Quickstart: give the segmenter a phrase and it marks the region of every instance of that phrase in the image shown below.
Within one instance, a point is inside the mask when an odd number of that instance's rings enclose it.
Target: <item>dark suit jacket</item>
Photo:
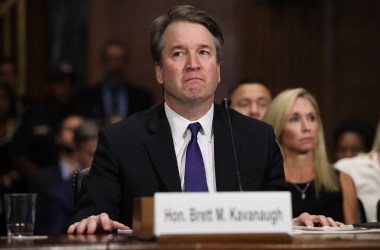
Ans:
[[[65,230],[65,226],[68,220],[73,215],[73,197],[72,180],[63,180],[60,171],[59,164],[47,167],[31,177],[29,191],[38,193],[37,194],[36,216],[34,233],[37,235],[57,235],[62,234]]]
[[[107,124],[105,117],[103,98],[103,85],[101,84],[96,86],[87,88],[82,90],[80,95],[81,97],[78,108],[81,113],[87,117],[95,118],[99,120],[104,124]],[[150,108],[152,105],[152,98],[149,92],[135,87],[134,86],[126,85],[124,88],[128,96],[128,109],[127,114],[128,116],[134,113]]]
[[[111,218],[131,226],[133,201],[135,197],[153,196],[154,192],[181,192],[181,187],[177,163],[170,126],[162,104],[146,111],[138,113],[126,120],[101,129],[99,136],[98,146],[90,172],[84,179],[75,215],[71,222],[78,221],[90,215],[96,215],[102,212],[108,213]],[[271,190],[282,190],[284,186],[283,160],[272,127],[263,122],[244,116],[231,109],[231,117],[243,190],[248,191]],[[238,191],[238,186],[227,117],[226,112],[222,106],[215,104],[213,123],[216,185],[218,191]]]

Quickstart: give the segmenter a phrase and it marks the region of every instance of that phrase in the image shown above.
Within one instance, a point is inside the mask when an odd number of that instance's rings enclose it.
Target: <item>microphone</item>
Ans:
[[[241,182],[239,169],[238,164],[237,156],[236,152],[235,143],[233,135],[231,120],[229,110],[229,106],[231,105],[231,101],[229,98],[225,98],[222,100],[222,104],[225,108],[227,114],[229,126],[230,135],[232,142],[232,148],[234,159],[235,166],[237,179],[238,181],[239,191],[243,191]]]

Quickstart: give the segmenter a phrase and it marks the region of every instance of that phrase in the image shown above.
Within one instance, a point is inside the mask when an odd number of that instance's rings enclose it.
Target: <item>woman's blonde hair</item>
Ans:
[[[289,113],[293,105],[297,98],[304,98],[310,102],[314,108],[316,112],[319,129],[317,137],[316,145],[313,151],[313,166],[315,186],[317,197],[323,187],[327,191],[336,191],[340,190],[339,180],[333,169],[333,168],[328,160],[325,143],[322,123],[318,105],[314,97],[306,90],[302,88],[297,88],[295,89],[289,89],[282,92],[278,95],[275,98],[272,102],[264,117],[264,121],[272,125],[274,129],[280,145],[281,147],[281,136]]]

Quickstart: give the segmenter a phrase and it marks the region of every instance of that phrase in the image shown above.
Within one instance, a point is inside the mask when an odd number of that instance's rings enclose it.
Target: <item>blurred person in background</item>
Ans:
[[[235,86],[233,86],[230,91],[229,94],[231,101],[231,108],[243,114],[257,119],[262,120],[272,100],[272,96],[270,91],[268,87],[265,82],[261,79],[252,77],[242,78]]]
[[[334,167],[340,171],[350,175],[355,184],[357,195],[363,205],[366,218],[366,222],[374,222],[379,221],[380,217],[378,209],[380,198],[380,120],[377,126],[375,140],[372,149],[369,153],[361,153],[354,157],[342,159],[335,163]]]
[[[16,107],[16,97],[14,92],[10,85],[4,83],[0,83],[0,188],[1,192],[13,192],[18,190],[17,183],[20,177],[18,172],[14,168],[10,156],[10,148],[14,139],[14,134],[19,130],[21,122],[21,117],[17,114]]]
[[[220,81],[220,65],[223,55],[223,35],[219,26],[206,12],[189,5],[175,7],[153,21],[150,31],[150,45],[157,82],[162,86],[164,102],[160,105],[138,113],[120,123],[112,124],[101,129],[99,133],[99,141],[92,166],[81,187],[75,213],[69,222],[67,234],[80,234],[111,233],[120,229],[129,229],[126,225],[132,224],[133,212],[133,199],[142,195],[151,196],[157,192],[182,192],[203,191],[207,192],[249,190],[283,190],[284,177],[282,156],[274,135],[272,127],[265,123],[245,116],[235,111],[227,112],[222,105],[214,103],[215,92]],[[239,166],[242,178],[240,183],[236,179],[232,153],[224,146],[231,141],[228,131],[228,114],[236,126],[233,133],[237,136],[240,147],[237,154],[241,156]],[[308,225],[339,226],[336,222],[321,215],[312,215],[304,213],[292,220],[293,225]],[[189,143],[190,139],[197,137],[200,143],[199,164],[186,164],[186,148],[197,144]],[[197,165],[197,169],[186,175],[189,165]]]
[[[97,136],[99,128],[94,121],[86,120],[81,116],[76,115],[70,115],[63,120],[60,131],[56,137],[56,142],[59,148],[59,160],[52,166],[44,169],[32,177],[30,184],[30,191],[38,193],[37,203],[35,229],[35,234],[50,235],[57,235],[62,233],[66,220],[70,217],[74,207],[73,200],[72,179],[75,172],[79,170],[90,166],[96,148],[97,140]]]
[[[44,167],[49,166],[56,163],[58,155],[57,148],[55,142],[55,137],[62,121],[65,117],[76,112],[77,83],[75,74],[72,68],[69,64],[64,63],[57,69],[52,71],[49,75],[48,97],[44,102],[34,104],[30,111],[24,115],[23,123],[19,131],[15,136],[15,138],[11,153],[15,166],[22,172],[27,175],[35,173]]]
[[[127,78],[126,72],[128,59],[126,47],[123,42],[115,40],[109,40],[103,47],[101,54],[101,59],[104,70],[104,76],[102,80],[94,86],[91,86],[83,90],[81,104],[81,108],[87,117],[98,119],[101,123],[103,125],[116,122],[126,118],[131,114],[149,108],[152,104],[152,98],[150,93],[136,86],[131,84]]]
[[[14,135],[19,129],[21,122],[21,117],[18,115],[16,107],[16,97],[13,88],[8,84],[4,82],[0,82],[0,235],[6,235],[5,226],[5,218],[3,208],[3,193],[23,191],[23,186],[22,177],[12,164],[12,161],[10,157],[10,149],[14,139]]]
[[[20,89],[19,80],[16,63],[14,59],[10,57],[3,57],[1,58],[0,59],[0,83],[4,83],[9,85],[12,89],[13,92],[15,96],[16,108],[17,112],[21,115],[27,105],[27,101],[25,96],[21,96],[20,93]]]
[[[0,58],[0,83],[8,83],[11,87],[17,96],[19,88],[18,83],[17,69],[15,61],[11,58],[10,58],[2,57],[4,58]]]
[[[99,129],[98,124],[93,120],[85,120],[74,132],[75,151],[75,155],[80,165],[80,169],[86,168],[91,166],[96,148],[97,144],[97,140]]]
[[[338,125],[334,132],[335,161],[339,160],[343,158],[347,158],[355,156],[360,153],[369,152],[372,146],[375,134],[375,129],[368,123],[362,120],[355,118],[351,118],[344,121]]]
[[[305,211],[311,214],[322,214],[343,222],[349,224],[358,223],[357,202],[355,187],[353,181],[347,174],[335,172],[328,160],[326,150],[322,123],[319,109],[315,98],[308,92],[304,89],[300,88],[285,90],[275,97],[264,118],[264,121],[272,125],[275,131],[284,159],[284,166],[286,182],[286,186],[292,192],[293,216]]]

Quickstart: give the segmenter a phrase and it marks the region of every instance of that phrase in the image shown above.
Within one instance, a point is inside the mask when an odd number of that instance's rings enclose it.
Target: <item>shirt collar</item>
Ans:
[[[214,112],[214,105],[213,103],[211,107],[207,113],[197,121],[190,121],[183,117],[178,114],[174,111],[165,103],[164,102],[165,112],[170,125],[173,138],[175,143],[180,139],[182,139],[187,136],[186,135],[187,129],[189,124],[192,123],[199,122],[203,128],[199,131],[206,136],[208,141],[211,142],[213,130],[212,132],[212,124]]]
[[[61,160],[60,159],[59,164],[61,175],[63,180],[67,180],[71,178],[72,178],[71,167],[69,164]]]

